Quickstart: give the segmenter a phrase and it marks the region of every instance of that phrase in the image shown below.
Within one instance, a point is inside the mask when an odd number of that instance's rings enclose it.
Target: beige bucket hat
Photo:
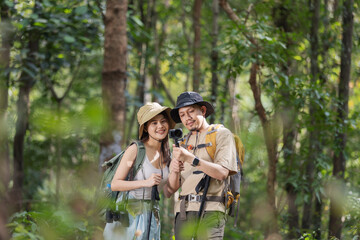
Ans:
[[[164,112],[167,114],[169,122],[169,129],[175,128],[174,127],[176,123],[172,120],[172,119],[170,115],[171,108],[162,106],[158,103],[154,102],[149,102],[140,108],[137,114],[137,119],[140,126],[139,127],[139,139],[141,139],[144,129],[144,124],[151,119],[162,112]]]

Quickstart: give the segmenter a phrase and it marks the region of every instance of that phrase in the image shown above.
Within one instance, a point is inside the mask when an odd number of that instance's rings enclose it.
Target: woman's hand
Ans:
[[[151,187],[155,185],[159,185],[161,181],[161,174],[159,174],[153,173],[146,181],[146,186],[144,187]]]

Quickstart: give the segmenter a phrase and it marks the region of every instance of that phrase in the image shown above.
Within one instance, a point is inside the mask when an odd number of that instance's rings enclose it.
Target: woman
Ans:
[[[151,192],[153,186],[158,185],[158,190],[163,190],[167,197],[168,190],[167,179],[169,174],[170,152],[169,148],[168,135],[169,129],[173,128],[175,124],[170,116],[170,108],[164,107],[157,103],[148,103],[139,109],[137,116],[139,124],[139,139],[144,144],[146,152],[142,167],[131,181],[125,180],[134,163],[137,153],[137,144],[130,145],[125,152],[112,181],[111,186],[112,191],[128,191],[128,200],[127,210],[129,214],[129,227],[123,227],[120,222],[107,223],[104,232],[104,239],[160,239],[160,223],[157,200],[153,207],[151,201]],[[178,165],[175,163],[170,166],[174,171],[178,171]]]

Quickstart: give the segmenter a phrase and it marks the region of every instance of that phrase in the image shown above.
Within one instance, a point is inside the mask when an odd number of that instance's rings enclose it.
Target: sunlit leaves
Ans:
[[[70,43],[71,43],[75,42],[75,38],[69,35],[65,35],[64,38],[65,42]]]
[[[54,104],[54,109],[45,109],[47,108],[37,109],[32,115],[31,122],[40,132],[46,136],[55,136],[66,137],[73,134],[78,134],[88,130],[95,132],[97,132],[100,130],[102,118],[103,114],[98,102],[93,102],[91,101],[85,104],[85,108],[79,112],[70,112],[64,109],[57,110]]]

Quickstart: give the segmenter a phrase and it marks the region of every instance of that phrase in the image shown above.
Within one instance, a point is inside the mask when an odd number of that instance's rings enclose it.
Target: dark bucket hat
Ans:
[[[195,92],[183,92],[178,96],[175,108],[172,109],[170,113],[172,118],[176,123],[180,123],[181,121],[180,117],[178,112],[180,108],[196,104],[201,106],[205,106],[207,110],[206,111],[205,117],[207,117],[212,114],[214,113],[214,107],[208,102],[203,100],[199,93]]]

